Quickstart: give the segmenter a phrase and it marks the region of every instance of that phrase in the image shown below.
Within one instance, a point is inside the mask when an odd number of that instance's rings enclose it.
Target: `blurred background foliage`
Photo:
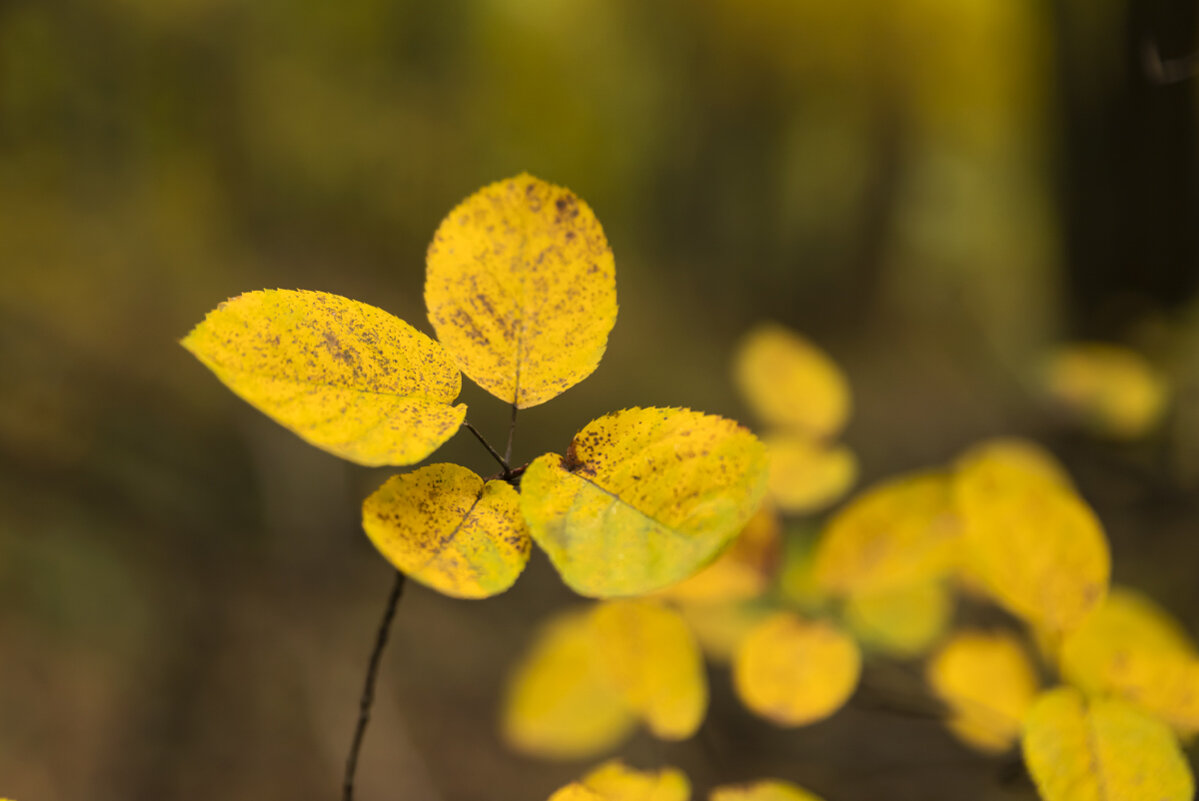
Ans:
[[[945,460],[984,435],[1034,435],[1063,458],[1109,528],[1118,580],[1147,589],[1196,633],[1199,496],[1199,168],[1195,79],[1159,85],[1144,70],[1147,44],[1169,60],[1195,51],[1197,22],[1192,3],[1055,1],[579,0],[342,0],[3,0],[0,4],[0,685],[0,792],[22,801],[330,797],[337,789],[375,620],[391,579],[359,528],[359,503],[387,472],[352,467],[309,447],[238,401],[175,343],[222,298],[262,287],[325,289],[381,306],[423,328],[423,253],[440,217],[475,188],[523,170],[574,189],[594,207],[616,251],[621,314],[604,363],[590,381],[520,419],[517,460],[564,447],[573,431],[602,412],[631,405],[676,404],[747,418],[731,386],[729,359],[739,334],[771,318],[813,337],[845,367],[854,389],[856,413],[844,439],[859,453],[864,481]],[[455,602],[412,585],[402,606],[360,772],[362,798],[537,800],[583,771],[580,765],[543,765],[508,754],[496,738],[496,708],[505,673],[538,621],[571,598],[539,556],[514,590],[492,602]],[[935,721],[860,702],[815,728],[777,732],[739,709],[718,671],[711,717],[697,741],[667,746],[639,737],[625,753],[636,762],[680,764],[698,787],[770,774],[795,780],[832,799],[1031,797],[1031,784],[1006,764],[966,754]],[[1051,345],[1080,337],[1133,345],[1171,380],[1174,399],[1157,431],[1132,443],[1093,438],[1046,405],[1035,390],[1035,365]],[[501,440],[508,410],[468,386],[471,421]],[[491,471],[478,444],[459,436],[436,456]]]

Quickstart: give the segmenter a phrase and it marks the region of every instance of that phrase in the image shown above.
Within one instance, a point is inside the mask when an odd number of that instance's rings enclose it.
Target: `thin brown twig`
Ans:
[[[473,434],[500,465],[504,472],[505,476],[511,473],[511,469],[506,458],[501,455],[492,447],[475,427],[469,421],[462,424]]]
[[[358,719],[346,764],[343,786],[343,801],[353,801],[354,778],[359,754],[369,720],[374,697],[374,690],[381,658],[387,642],[391,625],[402,594],[405,581],[405,574],[396,570],[396,577],[385,607],[379,626],[374,647],[370,659],[360,702]]]

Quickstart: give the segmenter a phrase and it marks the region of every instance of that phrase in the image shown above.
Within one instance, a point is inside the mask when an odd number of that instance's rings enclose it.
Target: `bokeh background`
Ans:
[[[594,207],[615,250],[621,313],[600,370],[559,399],[521,415],[515,458],[561,449],[594,416],[629,405],[678,404],[746,419],[729,374],[736,339],[758,320],[781,321],[818,341],[848,371],[856,406],[846,437],[861,459],[864,482],[947,460],[980,437],[1009,432],[1036,437],[1064,460],[1109,529],[1117,579],[1146,589],[1195,633],[1199,627],[1199,160],[1195,80],[1156,81],[1152,49],[1169,62],[1196,50],[1196,7],[1166,0],[854,0],[441,0],[3,0],[0,4],[0,793],[21,801],[335,798],[366,662],[391,574],[359,529],[359,503],[388,473],[355,467],[309,447],[232,396],[176,342],[225,297],[264,287],[326,289],[381,306],[424,329],[423,253],[441,216],[477,187],[524,170],[574,189]],[[359,777],[361,799],[540,800],[588,765],[539,763],[507,752],[495,733],[503,678],[539,621],[572,599],[539,555],[513,591],[487,602],[452,601],[410,584],[386,659]],[[688,770],[700,796],[711,784],[768,775],[797,780],[832,800],[1033,798],[1016,761],[972,756],[929,717],[904,713],[904,698],[860,699],[829,722],[787,733],[751,717],[729,696],[727,671],[713,668],[714,706],[701,738],[675,745],[637,737],[621,752],[642,767],[670,761]],[[1159,427],[1133,443],[1096,438],[1045,406],[1030,375],[1047,346],[1079,337],[1130,344],[1172,379],[1173,400]],[[502,441],[508,410],[479,390],[464,389],[473,423]],[[493,471],[478,443],[461,434],[434,457]]]

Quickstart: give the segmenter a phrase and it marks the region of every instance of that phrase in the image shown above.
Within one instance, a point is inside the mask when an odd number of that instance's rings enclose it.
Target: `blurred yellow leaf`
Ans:
[[[1136,710],[1130,704],[1114,699],[1086,699],[1075,688],[1061,687],[1042,693],[1026,716],[1022,741],[1025,762],[1043,801],[1192,801],[1195,781],[1176,738],[1165,724]]]
[[[714,788],[709,795],[709,801],[822,801],[818,796],[790,783],[779,780],[766,779],[740,785],[726,785]]]
[[[856,688],[861,668],[860,652],[854,641],[836,628],[824,622],[806,621],[788,612],[778,612],[762,622],[743,639],[736,654],[733,666],[734,687],[742,702],[753,712],[781,726],[800,726],[824,719],[842,707]]]
[[[1035,669],[1024,647],[1016,637],[1006,632],[963,631],[954,635],[931,658],[926,671],[928,682],[934,691],[949,707],[951,715],[948,725],[953,733],[967,744],[982,751],[1001,752],[1011,746],[1019,734],[1024,716],[1037,693],[1038,683]]]
[[[565,458],[552,454],[542,455],[529,466],[521,481],[521,507],[535,541],[543,548],[566,583],[579,594],[596,597],[644,594],[689,577],[715,557],[755,512],[766,489],[766,451],[756,437],[731,420],[682,409],[640,408],[612,413],[589,423],[574,437]]]
[[[636,717],[607,679],[599,662],[589,611],[574,609],[561,614],[542,626],[531,646],[509,677],[502,712],[502,736],[508,745],[524,754],[551,759],[577,759],[590,757],[610,749],[627,736],[636,725]]]
[[[712,661],[725,664],[731,661],[743,638],[760,622],[772,613],[770,609],[760,604],[733,602],[715,604],[709,603],[696,604],[684,603],[679,605],[679,611],[706,656]]]
[[[942,580],[927,580],[908,586],[889,589],[874,593],[858,593],[850,596],[846,605],[846,622],[854,636],[864,645],[900,657],[910,657],[924,652],[941,636],[949,622],[952,611],[952,599]]]
[[[460,391],[460,373],[441,346],[403,321],[375,307],[335,295],[312,291],[266,290],[246,293],[222,303],[183,339],[181,343],[236,394],[313,445],[363,465],[407,465],[424,459],[457,431],[465,418],[466,406],[450,406]]]
[[[1144,595],[1126,588],[1113,588],[1105,600],[1061,645],[1059,664],[1064,679],[1090,695],[1117,694],[1186,733],[1199,731],[1199,653],[1185,631],[1160,607]]]
[[[1110,571],[1110,555],[1101,525],[1087,504],[1056,477],[1037,466],[985,450],[967,453],[958,463],[954,486],[968,556],[973,572],[984,581],[994,598],[1011,611],[1049,632],[1066,632],[1077,626],[1106,594]]]
[[[958,461],[959,469],[968,465],[978,480],[999,480],[1006,471],[1017,471],[1039,475],[1049,482],[1057,483],[1068,488],[1073,488],[1073,481],[1060,461],[1048,450],[1034,441],[1017,437],[997,437],[980,442],[970,448]]]
[[[628,706],[644,719],[653,734],[663,739],[678,740],[690,737],[701,724],[707,708],[708,691],[702,656],[695,639],[680,614],[650,600],[618,600],[601,603],[592,610],[591,619],[599,660],[606,677]]]
[[[768,488],[770,496],[782,511],[795,514],[815,512],[838,500],[856,481],[858,469],[857,460],[852,450],[843,445],[830,446],[819,441],[800,436],[783,434],[764,437],[770,463]]]
[[[950,480],[941,473],[921,473],[891,480],[875,486],[858,495],[834,515],[827,525],[816,548],[814,568],[816,580],[826,591],[843,594],[871,593],[909,585],[944,574],[953,566],[958,554],[959,525],[953,509]]]
[[[1117,438],[1135,439],[1153,428],[1161,418],[1169,394],[1165,379],[1139,354],[1125,347],[1098,343],[1077,343],[1061,347],[1047,358],[1043,371],[1043,383],[1049,396],[1101,434]]]
[[[743,528],[724,553],[714,562],[693,576],[660,592],[661,596],[685,604],[710,604],[752,599],[761,595],[766,589],[779,560],[781,546],[780,537],[780,523],[777,513],[769,504],[763,504]]]
[[[450,212],[439,227],[428,250],[425,299],[431,321],[440,340],[470,378],[493,395],[522,409],[551,399],[590,375],[601,359],[617,313],[613,256],[602,230],[591,209],[571,192],[524,174],[482,188]]]
[[[410,473],[392,476],[363,503],[363,527],[375,546],[397,568],[418,581],[445,594],[461,598],[484,598],[504,591],[513,584],[526,565],[532,544],[519,509],[519,494],[507,482],[496,480],[486,482],[466,467],[445,463],[426,466]]]
[[[744,336],[735,358],[735,376],[737,384],[748,404],[763,422],[817,438],[831,437],[840,431],[849,416],[851,404],[850,389],[842,371],[825,353],[799,335],[777,324],[764,324]]]
[[[690,797],[690,784],[685,775],[676,768],[665,767],[656,772],[638,771],[627,767],[619,760],[612,760],[597,767],[581,780],[561,789],[551,797],[549,801],[688,801]]]

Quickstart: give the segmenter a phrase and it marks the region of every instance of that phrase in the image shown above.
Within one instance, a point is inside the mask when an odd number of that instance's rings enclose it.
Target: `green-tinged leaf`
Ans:
[[[590,207],[568,190],[524,174],[482,188],[450,212],[439,227],[428,250],[425,299],[431,321],[442,343],[472,380],[503,401],[525,408],[546,402],[593,373],[601,358],[617,314],[613,256],[603,232]]]
[[[679,613],[650,600],[616,600],[601,603],[592,610],[591,620],[602,670],[612,686],[658,737],[673,740],[685,739],[697,731],[707,709],[708,691],[702,656],[695,639]]]
[[[986,448],[968,453],[959,461],[954,480],[955,498],[962,521],[965,549],[972,573],[984,582],[993,598],[1014,613],[1048,632],[1063,633],[1075,628],[1103,598],[1107,590],[1111,559],[1101,525],[1089,506],[1052,471]]]
[[[780,726],[792,727],[804,725],[824,719],[842,707],[857,686],[861,668],[860,651],[852,639],[828,623],[808,621],[788,612],[779,612],[764,620],[742,640],[734,660],[733,669],[734,688],[742,702],[753,712]]]
[[[409,473],[391,477],[363,503],[363,527],[375,546],[398,569],[427,586],[454,597],[475,598],[489,597],[510,588],[524,568],[532,545],[519,508],[519,495],[508,483],[497,480],[485,482],[471,470],[455,464],[433,464]]]
[[[1164,610],[1147,597],[1127,588],[1113,588],[1107,597],[1061,645],[1059,663],[1063,678],[1089,694],[1117,694],[1148,712],[1168,722],[1182,733],[1199,732],[1199,652],[1182,627]]]
[[[709,795],[709,801],[823,801],[820,797],[804,789],[790,783],[779,780],[767,779],[740,785],[726,785],[714,788]]]
[[[943,575],[955,564],[958,554],[960,528],[953,507],[949,477],[938,473],[923,473],[891,480],[871,488],[855,497],[829,520],[816,549],[814,569],[817,582],[826,591],[841,594],[872,593],[906,586]]]
[[[408,465],[424,459],[457,431],[465,418],[465,405],[451,406],[460,391],[460,372],[439,344],[403,321],[375,307],[332,294],[311,291],[267,290],[246,293],[222,303],[186,336],[181,343],[236,394],[313,445],[363,465]]]
[[[1026,716],[1022,741],[1024,758],[1043,801],[1192,801],[1195,789],[1192,774],[1177,740],[1167,725],[1116,699],[1087,699],[1075,688],[1061,687],[1042,693]]]
[[[768,490],[771,498],[781,511],[796,514],[816,512],[841,498],[856,481],[858,470],[857,460],[852,450],[843,445],[831,445],[799,435],[784,434],[765,437],[770,465]]]
[[[952,612],[952,599],[942,580],[927,580],[910,586],[889,589],[870,594],[856,594],[849,597],[845,610],[847,623],[851,631],[863,645],[899,657],[910,657],[924,652],[941,636],[949,622]]]
[[[690,784],[685,774],[673,767],[665,767],[655,772],[631,769],[617,759],[598,766],[581,780],[563,788],[550,797],[550,801],[688,801],[690,797]]]
[[[744,397],[758,417],[765,423],[818,438],[829,438],[841,430],[850,413],[851,399],[848,383],[837,365],[821,350],[797,334],[779,325],[765,324],[745,335],[735,358],[735,378]]]
[[[610,749],[626,737],[635,727],[637,718],[608,679],[599,660],[589,611],[573,609],[559,615],[541,627],[528,651],[509,677],[502,713],[502,733],[504,741],[515,750],[533,756],[552,759],[576,759],[592,757]]]
[[[712,559],[738,533],[758,507],[765,490],[766,460],[764,449],[757,438],[731,420],[682,409],[648,408],[615,412],[590,422],[575,436],[565,458],[552,454],[542,455],[529,466],[521,482],[521,508],[535,541],[543,548],[566,583],[580,594],[596,597],[636,595],[654,591],[691,576]]]
[[[1038,690],[1036,671],[1025,649],[1017,638],[1006,632],[961,631],[955,634],[931,658],[926,671],[928,683],[952,712],[948,724],[951,731],[965,743],[981,751],[1002,752],[1011,746],[1019,735],[1022,721]]]

